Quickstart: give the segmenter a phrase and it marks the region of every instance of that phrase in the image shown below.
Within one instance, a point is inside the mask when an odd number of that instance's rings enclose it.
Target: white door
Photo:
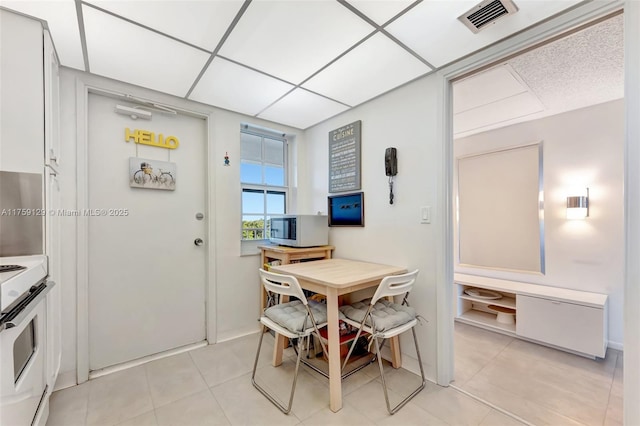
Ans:
[[[116,113],[116,105],[133,106],[99,94],[89,94],[88,121],[88,203],[90,212],[80,212],[89,216],[89,369],[94,370],[205,340],[205,270],[206,244],[198,246],[193,243],[198,238],[205,240],[207,216],[205,209],[206,177],[206,120],[180,114],[174,115],[153,111],[150,121]],[[153,132],[156,140],[174,135],[180,146],[172,150],[125,141],[125,128],[131,133],[137,130]],[[137,166],[144,162],[152,166],[143,183],[153,179],[145,188],[131,187],[134,182],[130,177],[130,160]],[[175,171],[169,180],[166,175],[160,176],[160,167],[166,173],[167,162],[175,164]],[[197,213],[202,213],[205,219],[196,219]]]

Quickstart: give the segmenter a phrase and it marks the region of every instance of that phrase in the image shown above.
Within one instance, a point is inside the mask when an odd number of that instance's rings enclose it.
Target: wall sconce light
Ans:
[[[589,216],[589,190],[587,187],[586,196],[571,196],[567,197],[567,219],[583,219]]]

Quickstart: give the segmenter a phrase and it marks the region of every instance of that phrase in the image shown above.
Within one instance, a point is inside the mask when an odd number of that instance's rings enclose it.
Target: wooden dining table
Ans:
[[[270,268],[272,272],[295,276],[303,289],[324,295],[327,303],[328,351],[330,408],[334,413],[342,409],[341,363],[340,354],[339,309],[339,300],[341,296],[360,290],[378,286],[383,277],[408,272],[404,267],[344,259],[328,259],[275,266]],[[393,367],[398,369],[401,365],[401,357],[398,337],[390,339]],[[276,341],[274,347],[273,366],[282,364],[283,345],[284,336],[276,335]]]

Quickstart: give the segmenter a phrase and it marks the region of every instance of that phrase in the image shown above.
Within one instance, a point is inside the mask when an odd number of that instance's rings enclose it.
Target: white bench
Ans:
[[[604,358],[607,346],[607,295],[583,291],[456,273],[454,279],[456,290],[456,320],[524,339],[533,341],[592,358]],[[487,307],[490,305],[500,306],[516,310],[515,324],[507,324],[497,321],[495,310]],[[465,293],[468,288],[485,289],[500,294],[500,299],[488,299],[491,295],[483,294],[476,296]]]

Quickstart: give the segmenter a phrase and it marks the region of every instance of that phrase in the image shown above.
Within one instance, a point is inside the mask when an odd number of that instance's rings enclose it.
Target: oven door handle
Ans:
[[[24,320],[35,308],[47,295],[56,284],[54,281],[47,281],[44,289],[42,290],[25,306],[22,309],[15,317],[8,321],[4,323],[0,324],[0,332],[12,328],[19,326]]]

